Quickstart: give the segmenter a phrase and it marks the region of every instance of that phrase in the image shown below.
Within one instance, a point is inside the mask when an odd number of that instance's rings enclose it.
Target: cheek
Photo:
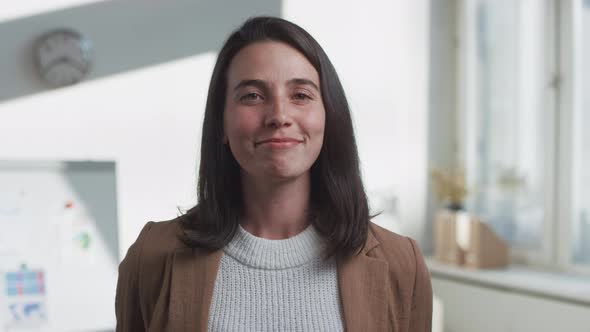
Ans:
[[[238,139],[242,140],[252,138],[254,132],[256,128],[256,119],[253,118],[252,115],[238,108],[239,109],[226,109],[224,117],[224,129],[225,135],[229,138],[230,142]]]
[[[322,109],[315,113],[313,117],[309,117],[307,121],[307,128],[308,126],[310,132],[320,141],[320,145],[323,140],[323,138],[325,127],[325,111]]]
[[[323,109],[314,112],[314,116],[308,117],[305,120],[305,124],[306,130],[310,138],[310,144],[309,149],[310,154],[309,157],[316,161],[320,153],[323,143],[324,134],[325,130],[325,113]]]

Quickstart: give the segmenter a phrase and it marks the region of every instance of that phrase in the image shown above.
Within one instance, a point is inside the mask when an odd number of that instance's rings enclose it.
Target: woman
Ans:
[[[432,296],[429,274],[417,245],[413,240],[390,232],[371,223],[366,196],[361,181],[358,157],[348,104],[334,68],[317,42],[302,28],[280,18],[258,17],[249,20],[229,37],[219,54],[211,79],[203,127],[197,205],[176,219],[146,225],[120,265],[116,301],[117,331],[430,331]]]

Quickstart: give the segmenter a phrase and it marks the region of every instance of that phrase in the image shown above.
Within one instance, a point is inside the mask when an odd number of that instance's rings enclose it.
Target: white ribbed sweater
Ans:
[[[304,231],[290,238],[282,240],[270,240],[257,237],[247,232],[240,226],[234,238],[224,249],[215,283],[207,330],[214,332],[234,331],[344,331],[338,289],[336,264],[334,260],[321,260],[324,246],[322,238],[312,226],[307,227]]]

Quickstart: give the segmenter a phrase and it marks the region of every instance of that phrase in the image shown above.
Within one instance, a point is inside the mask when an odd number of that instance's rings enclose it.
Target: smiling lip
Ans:
[[[292,138],[272,138],[268,139],[262,140],[256,143],[256,146],[264,144],[273,147],[281,148],[282,147],[290,147],[302,142],[303,141]]]

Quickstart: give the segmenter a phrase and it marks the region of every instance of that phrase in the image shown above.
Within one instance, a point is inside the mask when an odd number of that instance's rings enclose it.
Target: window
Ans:
[[[471,190],[466,206],[470,211],[479,215],[501,236],[511,245],[514,261],[535,265],[551,266],[560,269],[590,271],[590,94],[584,91],[590,84],[590,0],[462,0],[459,7],[458,90],[458,108],[460,160],[465,167],[467,182]]]
[[[552,106],[546,104],[547,88],[545,69],[551,58],[546,56],[545,9],[543,1],[478,0],[464,2],[464,22],[460,65],[463,71],[461,92],[464,102],[462,112],[462,135],[463,159],[471,194],[467,202],[467,208],[480,216],[522,256],[536,260],[548,260],[551,254],[550,230],[551,216],[551,196],[546,193],[551,191],[551,179],[552,165],[547,162],[552,140],[545,134],[550,131]]]
[[[573,117],[573,170],[572,174],[573,182],[573,202],[572,229],[571,233],[573,237],[571,252],[573,264],[590,267],[590,95],[588,91],[590,84],[590,0],[580,0],[574,8],[579,14],[575,16],[580,20],[575,31],[574,54],[579,60],[574,63],[580,67],[573,70],[579,75],[574,82],[575,87]]]

